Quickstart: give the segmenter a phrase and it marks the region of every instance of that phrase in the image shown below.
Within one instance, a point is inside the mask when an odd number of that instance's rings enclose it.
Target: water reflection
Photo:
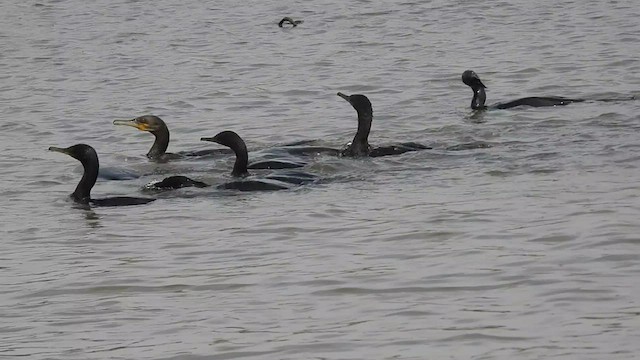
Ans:
[[[465,116],[465,118],[467,122],[476,123],[485,123],[486,121],[485,117],[486,111],[484,110],[475,110]]]
[[[85,222],[89,227],[94,229],[102,227],[101,220],[100,216],[91,208],[89,204],[74,204],[73,208],[78,209],[83,211]]]

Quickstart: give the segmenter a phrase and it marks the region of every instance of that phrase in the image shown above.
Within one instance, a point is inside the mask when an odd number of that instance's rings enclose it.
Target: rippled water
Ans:
[[[635,1],[538,1],[320,2],[142,1],[48,1],[5,2],[0,7],[1,188],[0,297],[0,357],[42,359],[635,359],[640,349],[639,233],[640,101],[588,102],[557,108],[499,110],[473,116],[469,110],[472,92],[459,79],[463,70],[474,69],[488,87],[488,103],[535,95],[559,95],[592,99],[640,95],[640,10]],[[418,140],[435,149],[391,157],[359,160],[316,157],[304,170],[322,177],[321,183],[279,192],[237,194],[208,189],[190,189],[158,194],[155,203],[139,207],[81,209],[66,200],[82,173],[76,160],[45,149],[83,142],[95,147],[104,166],[119,166],[147,174],[132,181],[98,181],[92,195],[141,195],[143,185],[171,173],[185,174],[212,183],[226,181],[233,160],[226,157],[157,164],[145,158],[152,135],[112,125],[112,120],[152,113],[162,117],[172,130],[171,151],[212,148],[198,139],[228,129],[243,135],[250,149],[266,149],[286,142],[313,139],[337,148],[352,139],[357,115],[336,93],[366,93],[375,107],[371,144]],[[284,14],[305,20],[298,28],[279,29],[276,24]],[[490,143],[491,147],[451,152],[446,147],[475,142]]]

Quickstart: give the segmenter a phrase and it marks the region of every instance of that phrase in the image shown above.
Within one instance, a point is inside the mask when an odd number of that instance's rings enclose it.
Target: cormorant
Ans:
[[[283,182],[300,185],[316,181],[316,176],[310,174],[298,172],[272,174],[260,180],[243,180],[226,183],[218,186],[218,188],[241,190],[241,191],[262,190],[279,190],[288,188],[278,183]],[[248,154],[246,145],[242,138],[236,133],[232,131],[223,131],[212,137],[204,137],[200,139],[203,141],[208,141],[217,143],[228,147],[234,151],[236,158],[231,174],[233,177],[243,178],[249,176],[248,167]],[[285,166],[282,166],[278,160],[268,161],[271,165],[270,169],[281,169],[290,168],[285,161]]]
[[[293,20],[292,18],[288,17],[284,17],[278,24],[278,26],[282,28],[284,24],[284,23],[288,23],[292,25],[292,27],[295,27],[300,24],[303,23],[303,20]]]
[[[153,115],[145,115],[129,120],[114,120],[112,124],[130,126],[139,130],[149,132],[155,136],[155,140],[151,148],[147,154],[148,158],[155,160],[163,161],[188,157],[193,157],[213,155],[232,153],[226,149],[211,149],[196,151],[185,151],[177,153],[166,153],[168,146],[170,137],[168,127],[162,119]]]
[[[260,180],[248,180],[236,181],[223,184],[217,186],[218,188],[227,189],[232,189],[244,191],[277,190],[287,189],[288,187],[280,183],[284,182],[299,185],[315,181],[315,176],[309,174],[298,172],[272,174]],[[231,173],[232,176],[241,178],[249,176],[248,167],[248,153],[245,142],[234,131],[224,131],[211,138],[201,138],[202,141],[207,141],[214,142],[228,147],[235,153],[236,157],[233,169]],[[164,189],[174,189],[186,187],[208,187],[209,185],[203,182],[197,181],[184,176],[172,176],[152,184],[153,188]],[[288,169],[294,167],[302,167],[304,164],[285,161],[270,160],[253,164],[255,169]]]
[[[356,157],[377,157],[402,154],[406,152],[415,151],[432,148],[415,142],[409,142],[386,146],[373,148],[368,143],[368,137],[370,132],[373,116],[372,105],[368,98],[364,95],[358,94],[348,95],[338,92],[337,95],[349,102],[357,112],[358,118],[358,127],[352,142],[348,144],[346,148],[341,150],[333,148],[318,146],[298,146],[313,141],[302,141],[285,146],[281,150],[293,155],[299,155],[303,156],[324,154],[325,155]]]
[[[504,103],[498,103],[489,107],[485,106],[486,96],[485,91],[486,87],[475,72],[471,70],[465,70],[462,75],[462,82],[472,88],[474,93],[471,104],[471,108],[475,110],[488,109],[486,108],[507,109],[519,106],[544,107],[567,105],[572,103],[586,101],[583,99],[575,99],[560,97],[527,97]]]
[[[349,102],[353,106],[357,113],[358,117],[358,126],[357,131],[352,141],[345,149],[341,151],[341,156],[358,157],[368,156],[371,157],[376,157],[401,154],[407,152],[432,148],[417,143],[411,142],[381,147],[373,148],[368,144],[368,137],[370,132],[373,116],[372,105],[368,98],[364,95],[358,94],[348,95],[338,92],[337,95]]]
[[[99,163],[98,156],[94,148],[85,144],[77,144],[67,148],[49,147],[50,151],[60,152],[68,155],[80,161],[84,169],[83,175],[75,190],[70,196],[75,202],[86,205],[90,204],[98,206],[122,206],[146,204],[155,200],[151,198],[121,197],[116,197],[100,199],[92,199],[90,193],[97,179],[99,168]]]

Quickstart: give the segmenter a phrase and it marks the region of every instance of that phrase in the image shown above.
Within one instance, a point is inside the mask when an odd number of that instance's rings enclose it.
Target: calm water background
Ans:
[[[636,1],[366,1],[340,2],[236,1],[5,1],[0,7],[1,202],[0,213],[0,358],[65,359],[637,359],[640,334],[640,185],[640,101],[576,104],[561,108],[521,108],[470,117],[471,90],[460,82],[461,71],[474,68],[488,87],[488,103],[537,94],[594,98],[627,96],[640,94],[640,8]],[[153,141],[150,134],[111,125],[112,120],[152,113],[163,117],[172,131],[171,151],[213,147],[198,140],[226,129],[237,131],[254,150],[292,141],[319,138],[325,145],[340,146],[351,140],[356,126],[355,112],[336,92],[367,94],[375,107],[371,144],[408,140],[430,144],[434,150],[376,159],[315,158],[305,170],[325,178],[322,183],[282,192],[236,194],[204,189],[159,194],[159,200],[147,206],[82,210],[66,200],[82,172],[76,160],[45,149],[82,142],[95,146],[103,165],[124,167],[149,174],[132,182],[98,181],[93,196],[140,195],[143,185],[168,173],[182,173],[212,183],[228,180],[230,158],[152,164],[144,156]],[[493,144],[493,148],[448,152],[445,147],[477,141]],[[296,29],[279,29],[276,24],[284,14],[306,21]]]

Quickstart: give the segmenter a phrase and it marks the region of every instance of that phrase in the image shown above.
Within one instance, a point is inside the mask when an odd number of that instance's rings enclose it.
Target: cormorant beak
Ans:
[[[58,152],[69,155],[70,156],[75,159],[82,161],[81,156],[83,156],[79,154],[73,149],[73,145],[67,148],[61,148],[54,146],[49,146],[49,151],[53,151]]]
[[[143,123],[138,122],[136,118],[131,120],[114,120],[113,123],[115,125],[119,125],[130,126],[138,129],[138,130],[150,132],[157,130],[149,126],[149,124]]]
[[[216,136],[212,137],[203,137],[199,140],[203,141],[214,142],[222,145],[218,140]]]
[[[63,153],[71,156],[69,148],[63,148],[51,146],[51,147],[48,148],[49,151],[51,151]]]
[[[350,96],[348,95],[346,95],[340,92],[338,92],[337,95],[339,96],[350,103],[351,103],[350,98]]]

